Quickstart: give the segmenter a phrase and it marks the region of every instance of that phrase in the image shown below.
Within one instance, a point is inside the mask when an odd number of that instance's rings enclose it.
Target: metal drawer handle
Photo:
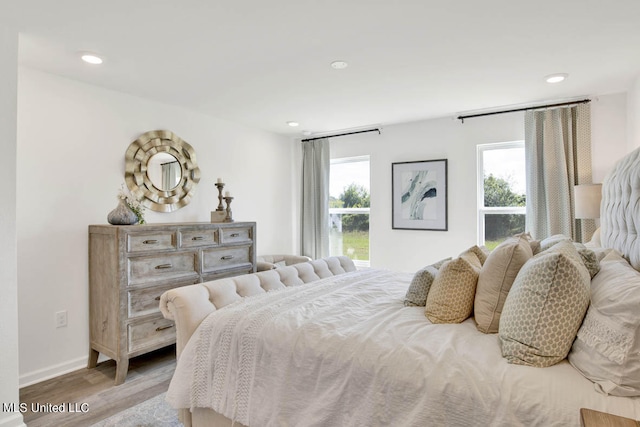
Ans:
[[[155,299],[155,301],[160,301],[161,297],[162,296],[157,296]]]
[[[175,325],[169,325],[167,326],[161,327],[157,327],[156,329],[156,333],[157,332],[168,329],[173,327]]]
[[[234,256],[232,255],[224,255],[226,256],[222,256],[221,259],[224,260],[229,260],[234,258]]]
[[[205,238],[201,236],[196,236],[191,239],[194,241],[202,240]]]
[[[238,237],[241,235],[238,233],[234,233],[230,234],[230,237]]]
[[[151,239],[153,240],[145,240],[141,243],[146,244],[157,244],[158,242],[158,240],[157,240]]]
[[[168,269],[172,268],[172,264],[160,264],[155,267],[155,269]]]

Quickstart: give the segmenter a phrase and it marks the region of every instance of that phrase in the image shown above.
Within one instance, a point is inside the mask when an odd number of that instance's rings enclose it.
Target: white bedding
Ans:
[[[183,351],[166,398],[176,408],[207,407],[248,426],[470,426],[579,426],[579,408],[584,407],[638,419],[640,415],[640,398],[609,397],[597,392],[592,383],[565,361],[548,368],[536,368],[509,364],[501,356],[498,336],[477,332],[473,318],[455,325],[432,325],[425,316],[423,307],[404,307],[403,300],[412,275],[379,270],[360,270],[311,283],[247,298],[211,313],[202,323]]]

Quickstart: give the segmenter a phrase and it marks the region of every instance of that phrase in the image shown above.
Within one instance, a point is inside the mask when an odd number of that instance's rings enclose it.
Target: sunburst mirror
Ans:
[[[196,154],[193,147],[169,130],[156,130],[147,132],[131,143],[125,154],[125,182],[132,195],[153,211],[162,212],[172,212],[189,204],[194,194],[196,186],[200,179],[200,171],[197,165]]]

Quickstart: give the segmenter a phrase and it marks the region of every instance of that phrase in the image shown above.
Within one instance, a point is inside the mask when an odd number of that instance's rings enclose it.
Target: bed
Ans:
[[[166,292],[161,299],[162,314],[176,322],[178,362],[166,399],[180,411],[184,425],[203,426],[469,426],[580,426],[580,407],[640,420],[640,272],[640,241],[636,238],[640,217],[640,149],[620,160],[603,185],[601,230],[586,247],[563,236],[551,236],[540,241],[519,234],[490,253],[474,245],[458,256],[437,262],[413,274],[374,269],[357,270],[347,257],[333,257],[268,271],[179,288]],[[508,252],[508,263],[499,257]]]

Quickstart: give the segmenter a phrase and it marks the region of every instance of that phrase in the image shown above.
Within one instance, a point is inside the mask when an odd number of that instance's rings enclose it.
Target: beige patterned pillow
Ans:
[[[550,366],[559,362],[566,357],[575,338],[589,304],[589,296],[590,276],[576,249],[570,241],[561,241],[548,250],[533,257],[520,270],[505,302],[499,324],[499,335],[502,347],[502,354],[510,363],[540,367]]]
[[[495,248],[489,255],[480,272],[475,296],[474,315],[478,330],[484,333],[497,333],[501,314],[506,298],[517,275],[521,268],[533,255],[529,241],[526,235],[507,239]]]
[[[447,261],[451,260],[451,258],[447,258],[428,266],[416,272],[406,293],[404,303],[405,306],[425,306],[428,293],[433,281],[437,274],[439,268]]]
[[[481,263],[474,251],[466,251],[459,257],[445,263],[440,269],[433,282],[426,301],[425,316],[433,323],[460,323],[472,315],[476,285],[481,267]]]
[[[548,237],[544,239],[539,242],[539,246],[537,251],[534,251],[534,255],[545,251],[549,249],[558,243],[563,242],[570,242],[573,240],[569,237],[561,234],[557,234]]]

